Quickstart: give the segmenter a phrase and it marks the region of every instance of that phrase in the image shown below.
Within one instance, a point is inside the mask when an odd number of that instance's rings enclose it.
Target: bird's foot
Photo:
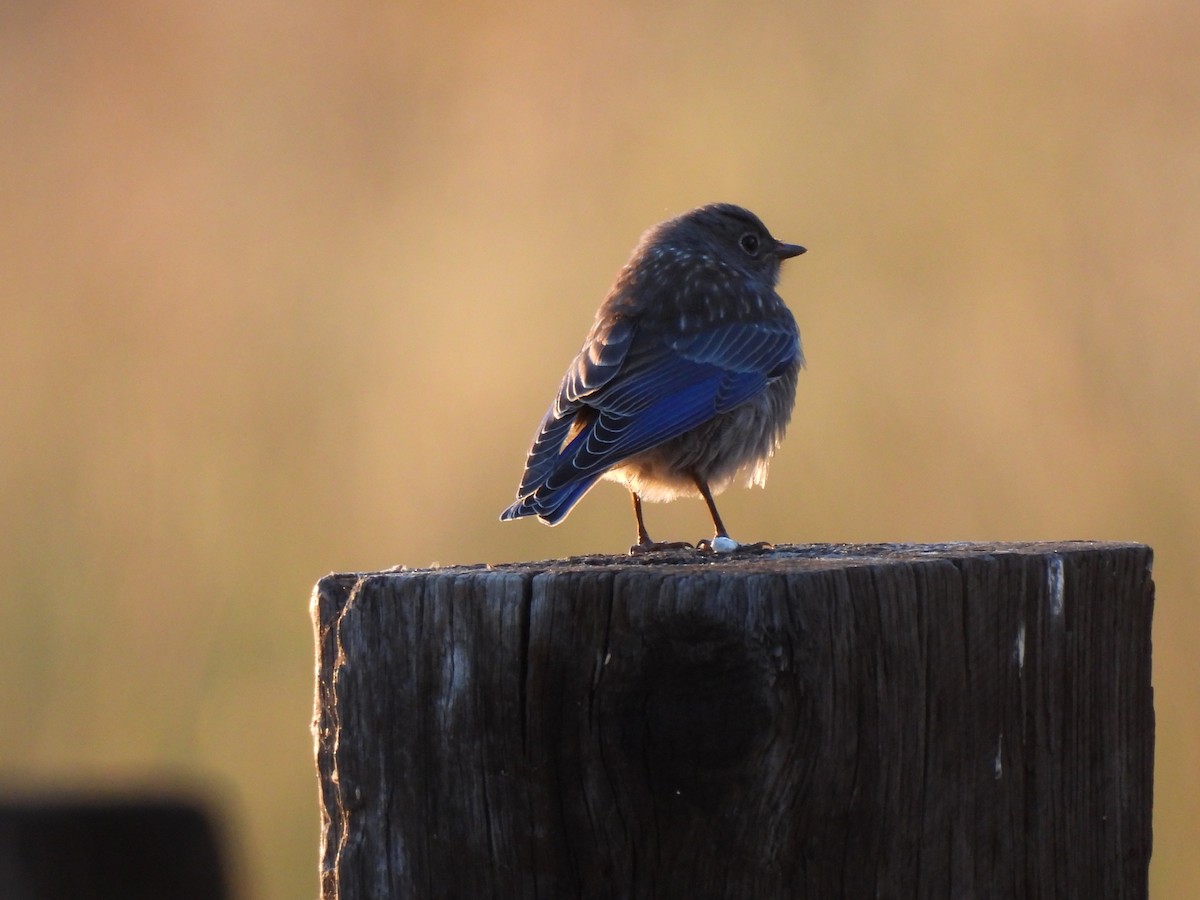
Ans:
[[[630,556],[638,556],[660,551],[691,549],[695,549],[693,544],[686,542],[664,542],[648,541],[646,542],[632,545],[629,550]]]
[[[773,550],[775,546],[771,543],[763,541],[747,544],[740,543],[726,535],[718,535],[711,540],[705,539],[697,543],[696,549],[703,553],[717,555],[736,551],[747,552],[759,552]]]

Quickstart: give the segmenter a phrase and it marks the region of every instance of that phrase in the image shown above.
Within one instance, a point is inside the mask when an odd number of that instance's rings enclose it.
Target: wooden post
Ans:
[[[326,577],[314,592],[318,677],[314,730],[322,803],[322,889],[325,900],[367,898],[863,898],[868,897],[1145,898],[1150,854],[1154,721],[1151,680],[1151,550],[1135,544],[1056,544],[778,547],[774,552],[712,558],[688,552]]]

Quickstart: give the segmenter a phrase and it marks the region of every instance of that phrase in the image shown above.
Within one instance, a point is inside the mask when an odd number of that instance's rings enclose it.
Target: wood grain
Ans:
[[[686,552],[326,577],[314,592],[318,679],[314,729],[322,808],[322,890],[325,898],[579,898],[1146,897],[1150,853],[1154,724],[1150,661],[1153,591],[1150,549],[1139,544],[1073,544],[802,546],[716,559]]]

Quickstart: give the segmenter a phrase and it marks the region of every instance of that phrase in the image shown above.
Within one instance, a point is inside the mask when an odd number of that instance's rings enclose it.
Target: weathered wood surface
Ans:
[[[1074,544],[782,547],[765,554],[717,558],[675,553],[326,577],[313,594],[318,663],[315,733],[322,806],[322,889],[324,898],[797,898],[1146,897],[1150,851],[1154,719],[1151,680],[1152,551],[1140,544]]]

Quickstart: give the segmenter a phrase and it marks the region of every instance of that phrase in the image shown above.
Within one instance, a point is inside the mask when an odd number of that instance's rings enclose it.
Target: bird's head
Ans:
[[[777,282],[781,261],[807,252],[805,247],[780,241],[773,237],[759,218],[744,208],[729,203],[716,203],[697,208],[663,224],[658,231],[657,239],[713,253],[722,261],[767,279],[772,285]]]

